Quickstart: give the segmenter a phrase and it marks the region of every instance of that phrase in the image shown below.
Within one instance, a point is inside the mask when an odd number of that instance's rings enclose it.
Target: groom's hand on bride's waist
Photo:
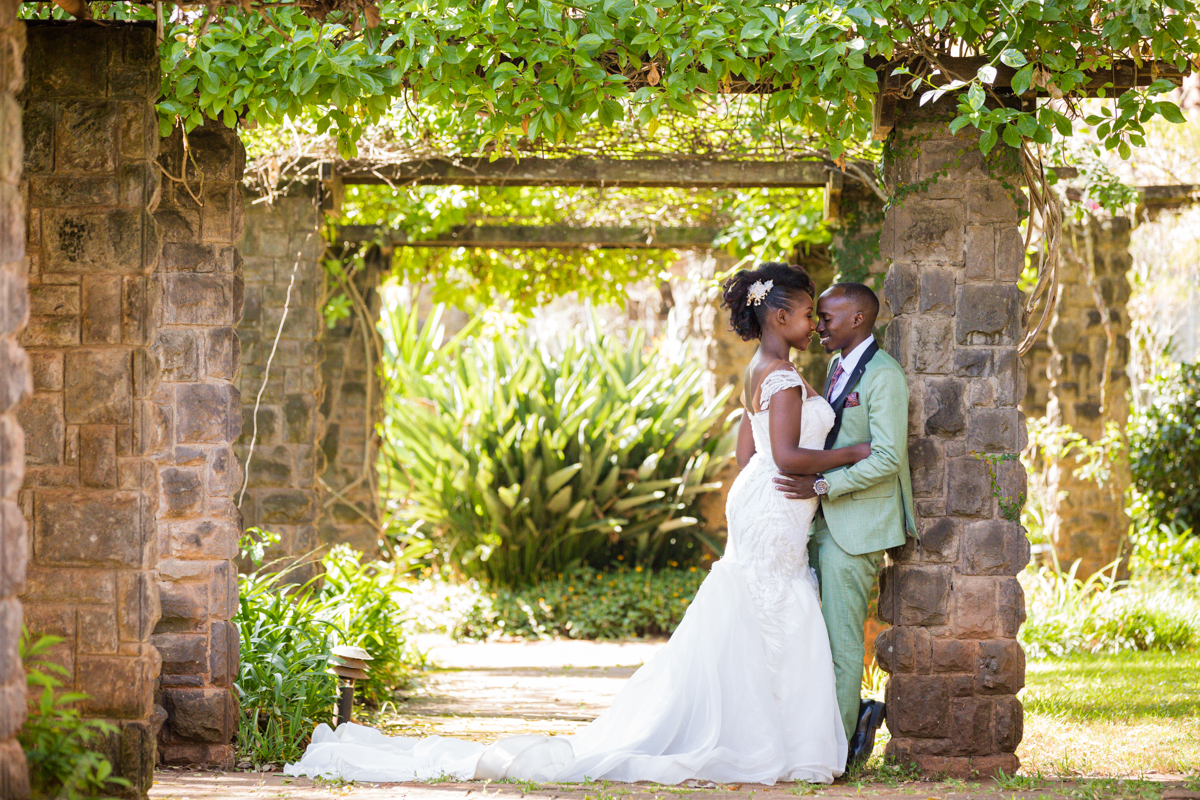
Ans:
[[[780,473],[775,477],[774,482],[778,490],[784,493],[785,497],[792,499],[811,499],[817,496],[815,491],[814,484],[818,476],[814,475],[796,475],[785,473]]]

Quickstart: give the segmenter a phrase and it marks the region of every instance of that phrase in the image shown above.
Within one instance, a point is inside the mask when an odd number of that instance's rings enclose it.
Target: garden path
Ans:
[[[483,740],[516,733],[569,734],[606,709],[626,678],[663,646],[661,641],[611,643],[556,640],[536,642],[456,644],[443,637],[423,637],[420,642],[438,668],[426,673],[420,692],[398,708],[361,716],[360,720],[396,735],[420,736],[434,733]],[[394,799],[416,800],[700,800],[752,800],[789,800],[797,796],[838,798],[867,796],[886,800],[1104,800],[1108,798],[1142,798],[1146,800],[1200,800],[1197,784],[1170,778],[1156,781],[1061,781],[1038,778],[1016,778],[998,782],[916,781],[889,767],[874,767],[857,779],[843,780],[831,787],[696,784],[674,787],[647,785],[598,784],[577,786],[435,782],[403,784],[335,784],[283,777],[276,772],[218,772],[198,770],[159,770],[150,794],[151,800],[238,800],[275,798],[279,800],[324,800],[332,796],[349,796],[359,800]]]

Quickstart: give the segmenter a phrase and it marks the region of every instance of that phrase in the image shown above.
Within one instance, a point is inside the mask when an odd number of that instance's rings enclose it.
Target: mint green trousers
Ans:
[[[822,604],[822,613],[830,640],[839,708],[848,740],[855,731],[860,701],[865,649],[864,628],[871,590],[883,561],[883,551],[851,556],[838,545],[829,531],[823,515],[817,514],[808,547],[810,565],[817,571]]]

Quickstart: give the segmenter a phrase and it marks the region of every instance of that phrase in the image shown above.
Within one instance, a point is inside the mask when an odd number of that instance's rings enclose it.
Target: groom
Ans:
[[[908,391],[905,375],[897,362],[878,347],[871,332],[880,306],[874,291],[860,283],[838,283],[819,297],[817,334],[827,352],[840,354],[832,359],[824,393],[835,412],[835,422],[824,445],[826,449],[871,442],[871,456],[855,464],[819,475],[783,475],[775,481],[788,498],[821,498],[808,547],[810,563],[817,572],[821,589],[822,611],[830,639],[839,706],[850,747],[850,763],[868,758],[883,711],[882,704],[860,703],[864,653],[864,626],[870,594],[882,563],[884,551],[904,544],[906,534],[916,536],[907,448]]]

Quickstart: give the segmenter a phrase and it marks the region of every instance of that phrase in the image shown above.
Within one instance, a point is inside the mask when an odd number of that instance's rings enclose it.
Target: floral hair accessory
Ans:
[[[758,306],[765,298],[774,285],[772,279],[765,282],[757,281],[749,287],[746,305],[751,305]]]

